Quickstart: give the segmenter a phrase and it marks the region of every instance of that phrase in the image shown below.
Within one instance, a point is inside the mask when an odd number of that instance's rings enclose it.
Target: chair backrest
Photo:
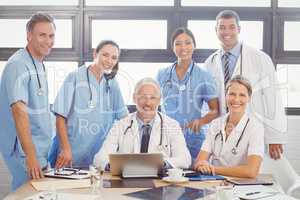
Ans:
[[[282,159],[275,160],[269,157],[269,155],[265,154],[260,170],[260,173],[266,173],[270,174],[271,173],[275,179],[280,185],[285,193],[289,194],[299,180],[300,179],[298,175],[287,159],[283,154],[281,158]]]

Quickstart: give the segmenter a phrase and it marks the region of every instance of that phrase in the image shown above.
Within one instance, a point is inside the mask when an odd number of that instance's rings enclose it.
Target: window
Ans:
[[[10,30],[8,31],[1,31],[0,34],[0,48],[8,48],[6,47],[13,48],[17,48],[24,47],[26,44],[26,24],[28,20],[29,19],[0,19],[0,26],[2,30]],[[56,21],[55,19],[56,29],[56,35],[54,48],[72,48],[72,20],[70,19],[57,19]]]
[[[47,5],[66,6],[64,5],[73,6],[78,5],[78,0],[53,0],[49,1],[41,0],[6,0],[1,0],[0,3],[0,5],[8,6],[28,6],[37,5],[35,6]]]
[[[6,64],[6,61],[0,61],[0,82],[1,80],[2,73]]]
[[[227,0],[182,0],[181,6],[208,6],[227,7],[269,7],[271,6],[271,1],[269,0]]]
[[[215,20],[189,20],[188,22],[188,26],[195,36],[197,45],[197,48],[204,49],[216,49],[220,48],[219,42],[215,31]],[[241,21],[240,23],[241,27],[240,40],[243,41],[249,45],[255,47],[259,49],[263,49],[263,22],[261,21]]]
[[[300,107],[300,84],[299,80],[300,74],[300,65],[296,65],[280,64],[281,65],[277,65],[277,76],[279,81],[281,92],[282,93],[284,106],[289,107]]]
[[[146,0],[108,0],[110,1],[104,0],[86,0],[86,5],[91,6],[173,6],[174,4],[174,0],[150,0],[152,1]]]
[[[300,0],[62,0],[0,0],[0,27],[4,30],[0,32],[0,61],[6,61],[17,48],[23,48],[26,44],[26,34],[25,25],[29,16],[36,11],[41,11],[53,14],[56,19],[57,29],[55,47],[47,57],[47,61],[52,62],[55,67],[49,70],[50,96],[50,103],[54,98],[59,86],[55,77],[61,75],[54,75],[67,63],[74,63],[74,67],[68,67],[67,72],[93,58],[93,50],[101,40],[112,39],[118,43],[122,51],[120,59],[120,73],[118,77],[121,83],[122,92],[128,104],[132,103],[132,90],[136,81],[146,75],[155,76],[159,68],[167,66],[176,57],[170,48],[170,38],[172,33],[177,27],[186,26],[194,33],[197,44],[197,49],[194,53],[194,60],[198,63],[204,62],[215,50],[220,48],[220,43],[215,32],[215,17],[221,10],[232,9],[241,15],[241,32],[238,39],[246,44],[262,50],[272,57],[275,63],[283,63],[284,69],[289,73],[298,72],[297,68],[300,68],[300,45],[297,39],[300,26],[300,17],[299,13],[300,5]],[[296,84],[290,79],[289,83],[279,85],[287,88],[281,87],[289,113],[300,114],[300,106],[295,109],[291,108],[298,103],[289,98],[296,94],[291,87]],[[63,63],[54,64],[57,60]],[[144,66],[140,70],[139,66]]]
[[[146,77],[150,77],[155,78],[159,70],[160,69],[168,66],[172,64],[168,63],[135,63],[124,62],[120,63],[120,69],[117,75],[117,79],[119,82],[122,93],[123,96],[126,104],[133,104],[133,100],[132,97],[134,89],[135,84],[141,79]]]
[[[299,35],[300,25],[300,21],[285,21],[284,24],[284,50],[289,51],[299,51],[300,49],[300,43],[294,41],[298,41]]]
[[[48,61],[43,63],[45,64],[47,71],[48,84],[49,94],[49,103],[53,103],[58,92],[62,84],[69,73],[74,70],[78,67],[78,63],[76,62],[60,62]]]
[[[278,6],[281,7],[300,7],[300,1],[298,0],[278,0]]]
[[[128,49],[165,49],[167,44],[167,20],[92,20],[92,47],[95,48],[99,42],[103,39],[113,39],[119,44],[121,48]]]

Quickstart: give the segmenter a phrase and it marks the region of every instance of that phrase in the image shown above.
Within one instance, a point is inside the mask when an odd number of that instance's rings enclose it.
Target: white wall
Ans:
[[[294,117],[296,116],[289,116],[288,119],[288,145],[286,145],[285,149],[286,155],[289,160],[299,175],[300,173],[300,116]],[[7,169],[3,161],[1,155],[0,158],[0,199],[1,199],[9,192],[10,184],[9,186],[10,178],[10,177]]]

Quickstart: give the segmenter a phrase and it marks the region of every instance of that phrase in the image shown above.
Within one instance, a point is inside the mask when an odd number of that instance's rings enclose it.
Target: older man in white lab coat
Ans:
[[[265,142],[268,146],[270,156],[274,159],[278,159],[283,151],[282,144],[286,143],[287,120],[285,115],[281,97],[279,92],[276,88],[277,84],[275,69],[271,59],[268,55],[261,51],[248,46],[238,41],[238,36],[240,32],[239,17],[236,12],[230,10],[226,10],[219,13],[216,18],[216,32],[221,44],[222,48],[217,51],[208,58],[205,63],[205,67],[211,72],[216,81],[219,90],[218,93],[220,109],[220,113],[224,115],[226,113],[225,94],[225,86],[229,79],[235,75],[240,74],[247,78],[251,83],[253,87],[253,93],[252,100],[249,106],[249,111],[263,122],[265,130]]]
[[[137,112],[133,113],[117,122],[114,124],[105,140],[103,145],[99,152],[94,156],[94,165],[102,168],[106,168],[109,161],[108,156],[113,153],[119,152],[120,153],[162,153],[165,163],[174,167],[181,168],[186,168],[190,166],[191,162],[191,157],[186,145],[183,133],[179,125],[176,121],[157,111],[161,98],[159,85],[156,81],[150,78],[144,78],[137,83],[133,97],[137,107]]]

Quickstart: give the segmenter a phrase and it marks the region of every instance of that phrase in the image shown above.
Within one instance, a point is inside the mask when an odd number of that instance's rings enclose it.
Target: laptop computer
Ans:
[[[163,155],[160,153],[144,153],[124,154],[117,153],[115,154],[109,154],[110,171],[112,175],[121,175],[122,173],[123,168],[127,165],[134,165],[152,167],[156,167],[159,171],[163,166]]]

